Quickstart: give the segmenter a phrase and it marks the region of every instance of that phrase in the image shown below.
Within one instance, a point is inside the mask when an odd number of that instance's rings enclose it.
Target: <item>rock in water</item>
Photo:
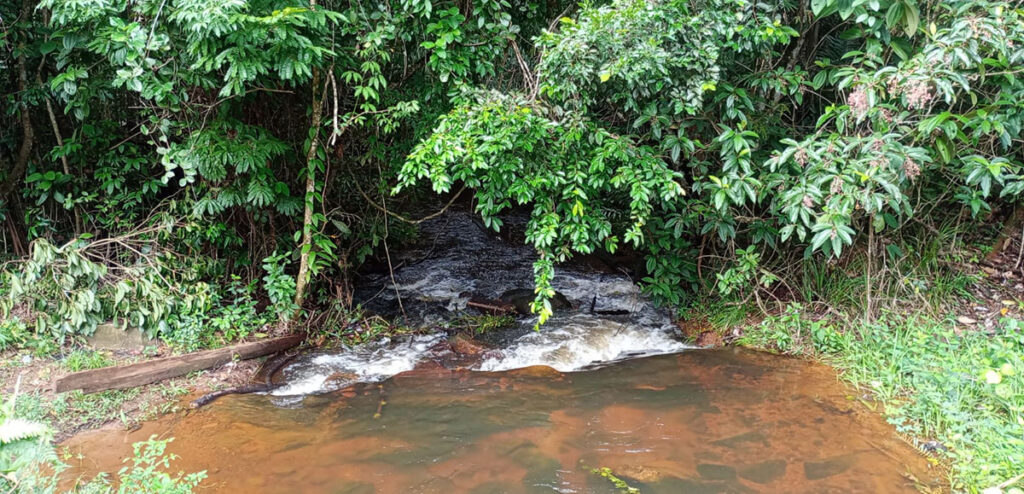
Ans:
[[[452,351],[459,355],[473,356],[482,355],[493,350],[493,348],[486,344],[478,341],[466,334],[460,332],[453,336],[449,340],[449,345]]]
[[[804,467],[805,473],[805,477],[810,480],[818,480],[837,475],[846,471],[856,462],[856,454],[848,454],[825,459],[819,462],[805,462]]]
[[[535,299],[535,292],[531,289],[514,289],[502,293],[499,299],[514,306],[517,313],[524,315],[531,315],[530,305]],[[572,308],[571,302],[562,294],[556,291],[550,302],[553,311],[555,311]]]

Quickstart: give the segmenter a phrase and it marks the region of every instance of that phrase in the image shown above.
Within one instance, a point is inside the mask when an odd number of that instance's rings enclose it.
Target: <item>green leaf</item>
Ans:
[[[834,5],[835,0],[811,0],[811,8],[812,12],[816,17],[820,17],[825,9],[829,7]]]
[[[906,0],[906,6],[904,10],[905,13],[904,18],[904,31],[908,37],[913,37],[917,32],[920,21],[920,12],[914,0]]]

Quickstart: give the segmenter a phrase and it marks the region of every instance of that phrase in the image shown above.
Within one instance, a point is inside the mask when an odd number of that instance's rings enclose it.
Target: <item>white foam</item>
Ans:
[[[691,348],[680,341],[668,320],[652,317],[652,311],[641,317],[604,318],[582,313],[555,317],[539,331],[526,333],[497,355],[482,361],[475,369],[485,371],[500,371],[540,365],[546,365],[563,372],[577,371],[591,366],[634,357],[677,352]],[[358,382],[378,382],[414,368],[420,363],[435,356],[433,348],[445,338],[439,333],[431,335],[419,335],[397,342],[385,340],[326,353],[311,354],[288,366],[284,371],[286,384],[271,392],[275,397],[296,396],[327,392]]]
[[[431,347],[444,339],[442,334],[415,336],[400,342],[393,342],[387,339],[350,348],[346,348],[330,353],[315,354],[287,367],[283,374],[288,383],[274,390],[271,394],[278,396],[301,395],[330,391],[355,382],[377,382],[412,369],[420,362],[426,359]],[[328,382],[328,378],[341,374],[341,378]]]
[[[539,331],[527,334],[518,339],[500,355],[483,361],[479,366],[480,371],[500,371],[539,365],[546,365],[563,372],[579,370],[592,365],[610,362],[624,358],[678,352],[690,348],[677,338],[669,327],[609,319],[578,314],[561,321],[551,321]]]

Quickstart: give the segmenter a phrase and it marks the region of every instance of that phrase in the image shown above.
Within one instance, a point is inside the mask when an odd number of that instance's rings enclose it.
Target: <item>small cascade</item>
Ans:
[[[566,373],[626,358],[682,351],[688,348],[682,341],[669,313],[654,306],[625,273],[597,270],[581,263],[558,266],[553,285],[571,307],[562,309],[538,330],[534,331],[535,316],[522,316],[499,336],[487,336],[498,341],[500,348],[472,366],[479,371],[495,371],[545,365]],[[471,213],[451,212],[421,225],[422,242],[394,256],[395,273],[367,276],[356,289],[356,301],[374,313],[397,316],[403,312],[411,324],[429,326],[449,320],[468,309],[470,299],[497,300],[511,292],[530,292],[533,284],[531,263],[537,258],[531,247],[501,239],[476,224]],[[451,356],[443,332],[430,335],[413,336],[305,355],[283,370],[286,384],[272,393],[279,396],[296,396],[330,391],[358,382],[376,382],[415,368],[422,363]],[[514,217],[506,220],[506,231],[522,231],[526,219]]]

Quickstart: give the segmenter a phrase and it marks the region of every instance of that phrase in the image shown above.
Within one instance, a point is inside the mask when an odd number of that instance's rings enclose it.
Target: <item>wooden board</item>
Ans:
[[[212,350],[202,351],[184,355],[159,359],[122,366],[89,370],[73,373],[58,379],[55,385],[56,392],[64,392],[79,389],[89,393],[107,390],[131,388],[187,374],[191,372],[222,365],[237,359],[244,360],[271,354],[297,346],[305,340],[305,333],[252,342],[247,342]]]

